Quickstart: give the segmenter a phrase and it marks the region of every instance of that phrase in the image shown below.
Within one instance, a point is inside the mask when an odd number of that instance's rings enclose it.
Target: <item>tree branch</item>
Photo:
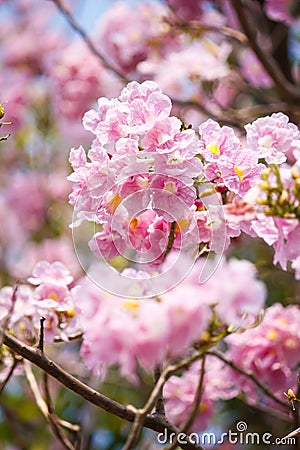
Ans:
[[[117,75],[123,82],[128,83],[130,80],[115,67],[110,64],[106,59],[97,49],[87,34],[80,25],[75,19],[72,15],[70,11],[64,6],[61,0],[50,0],[55,4],[58,9],[62,14],[75,32],[80,35],[92,53],[101,61],[105,68],[111,71]]]
[[[281,97],[289,103],[295,103],[295,101],[300,99],[300,90],[298,89],[286,79],[279,66],[271,54],[266,53],[256,40],[255,29],[252,23],[249,22],[245,8],[242,0],[231,0],[233,6],[235,10],[243,30],[249,41],[251,47],[272,79]]]
[[[203,355],[200,371],[200,374],[198,382],[192,407],[186,419],[180,428],[182,433],[188,433],[196,417],[199,412],[199,405],[201,404],[201,400],[203,391],[204,380],[205,370],[205,365],[206,355]],[[177,446],[177,442],[173,442],[164,450],[175,450]]]
[[[20,363],[20,359],[16,357],[14,357],[13,363],[7,375],[3,381],[0,386],[0,397],[6,385],[9,381],[12,376],[14,371],[19,363]]]
[[[65,371],[53,361],[49,360],[45,354],[41,354],[38,349],[33,348],[21,342],[7,333],[4,333],[3,343],[8,347],[43,370],[69,389],[91,403],[110,413],[130,422],[134,422],[135,416],[134,412],[129,408],[107,397],[91,388]],[[165,419],[157,416],[147,415],[142,425],[154,431],[164,433],[169,437],[174,437],[174,433],[178,435],[179,430]],[[179,364],[175,366],[173,365],[168,367],[168,377],[181,368],[186,368],[193,362],[203,356],[197,352],[190,358],[183,361]],[[181,443],[180,448],[188,450],[202,450],[200,446],[191,442]],[[161,388],[161,383],[158,382],[156,387]],[[166,375],[164,371],[164,378]]]
[[[28,361],[25,361],[24,364],[25,374],[36,403],[46,420],[48,422],[53,433],[62,444],[67,450],[76,450],[72,443],[69,440],[60,429],[59,424],[56,417],[50,412],[46,403],[42,397],[35,377],[33,373],[30,365]]]
[[[288,408],[288,405],[283,401],[276,397],[264,384],[257,380],[253,373],[242,369],[234,364],[232,361],[227,360],[224,356],[217,352],[213,351],[210,351],[206,354],[211,355],[216,357],[222,361],[230,367],[241,374],[248,378],[261,390],[270,398],[274,400],[276,403],[285,408]]]
[[[177,364],[170,365],[164,369],[157,380],[155,385],[150,395],[148,400],[143,408],[138,409],[131,407],[135,414],[135,418],[133,426],[131,432],[125,445],[123,450],[129,450],[133,449],[136,443],[138,438],[145,419],[147,415],[153,408],[158,399],[161,394],[163,387],[166,382],[170,377],[172,375],[180,369],[186,368],[190,366],[193,362],[197,360],[204,355],[200,354],[202,353],[196,352],[192,357],[182,361]]]
[[[160,415],[165,416],[164,399],[162,389],[157,399],[155,407],[155,415]],[[154,383],[156,384],[159,379],[160,376],[162,371],[162,367],[161,365],[157,365],[154,369]]]

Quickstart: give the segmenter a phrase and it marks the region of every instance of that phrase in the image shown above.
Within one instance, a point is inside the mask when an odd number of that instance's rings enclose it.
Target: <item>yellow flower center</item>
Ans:
[[[276,339],[278,334],[277,331],[273,329],[274,330],[269,330],[267,333],[266,337],[270,340],[274,340]]]
[[[177,220],[175,228],[175,232],[181,232],[189,226],[190,222],[189,220],[183,217]]]
[[[219,155],[220,154],[220,150],[218,144],[216,143],[213,143],[206,145],[206,147],[211,153],[215,155]]]
[[[58,296],[54,293],[50,293],[47,297],[50,299],[52,299],[57,302],[59,302],[59,300]]]
[[[106,206],[108,210],[112,213],[114,213],[120,203],[121,203],[122,199],[119,194],[114,194],[111,199],[108,201]]]
[[[126,300],[122,305],[122,307],[130,311],[133,317],[136,317],[137,315],[140,304],[138,300]]]
[[[139,219],[135,217],[131,219],[129,225],[130,229],[134,232],[135,232],[138,226],[139,220]]]
[[[240,179],[241,183],[244,179],[244,173],[243,169],[237,166],[235,166],[234,169],[235,172]]]
[[[176,194],[177,190],[176,184],[174,182],[170,181],[165,183],[164,190],[165,190],[171,193]]]

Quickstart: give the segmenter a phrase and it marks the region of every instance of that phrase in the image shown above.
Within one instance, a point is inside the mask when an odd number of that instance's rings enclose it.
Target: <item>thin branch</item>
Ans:
[[[192,426],[196,417],[199,412],[199,405],[201,404],[201,400],[203,392],[204,379],[205,371],[205,366],[206,356],[204,355],[202,359],[200,370],[200,375],[198,381],[198,383],[195,394],[192,407],[186,419],[180,428],[182,433],[187,434]],[[175,441],[168,446],[165,450],[175,450],[177,447],[177,442]]]
[[[15,357],[14,356],[14,360],[12,365],[7,375],[3,381],[0,386],[0,397],[2,393],[13,374],[15,369],[16,369],[17,365],[20,363],[20,359]]]
[[[48,359],[46,355],[39,352],[38,349],[30,347],[7,333],[4,333],[4,344],[17,353],[34,364],[39,367],[66,387],[86,400],[102,409],[123,419],[130,422],[134,422],[135,416],[133,410],[107,397],[91,388],[65,371],[53,361]],[[167,437],[177,435],[179,431],[176,427],[162,417],[150,415],[147,415],[144,420],[144,426],[154,431],[166,433]],[[171,376],[173,372],[187,367],[202,356],[200,353],[196,352],[192,357],[183,361],[176,366],[169,366],[168,376]],[[201,450],[200,446],[191,442],[188,442],[179,444],[180,448],[188,450]]]
[[[288,408],[288,405],[283,401],[278,398],[262,383],[256,379],[255,375],[251,372],[242,369],[236,365],[231,361],[227,360],[224,356],[217,352],[213,351],[210,351],[206,354],[211,355],[216,357],[222,361],[230,367],[239,373],[250,379],[252,382],[270,398],[274,400],[276,403],[285,408]]]
[[[272,78],[277,89],[282,98],[289,102],[295,102],[296,99],[300,100],[300,90],[298,89],[286,79],[279,66],[271,54],[265,52],[256,40],[255,29],[248,19],[246,10],[242,0],[231,0],[231,1],[243,30],[249,41],[249,43],[255,53],[270,76]]]
[[[205,373],[205,369],[206,355],[204,355],[202,359],[200,370],[200,374],[198,384],[196,390],[195,397],[193,402],[193,406],[185,422],[183,423],[182,428],[183,432],[187,433],[190,430],[199,411],[199,406],[200,406],[203,393],[204,379]]]
[[[228,112],[232,114],[243,123],[247,123],[256,118],[260,116],[268,115],[279,111],[289,113],[293,112],[296,113],[299,111],[299,106],[295,104],[293,105],[288,105],[282,101],[277,103],[272,103],[255,105],[237,110],[233,109],[227,109]]]
[[[231,28],[226,26],[219,26],[207,25],[200,22],[196,20],[192,20],[188,22],[182,21],[176,14],[175,22],[165,19],[166,23],[172,27],[176,27],[186,33],[196,33],[200,36],[205,33],[209,33],[211,32],[221,34],[228,38],[238,42],[241,44],[246,45],[248,44],[248,39],[246,35],[240,31]],[[174,9],[173,14],[175,15]]]
[[[75,333],[71,335],[68,335],[68,342],[71,341],[79,339],[81,339],[83,335],[82,331]],[[54,338],[54,342],[57,343],[65,343],[67,342],[60,337],[61,336],[57,336]]]
[[[25,360],[24,365],[25,373],[31,390],[37,405],[44,416],[47,422],[48,422],[53,433],[67,450],[76,450],[75,448],[66,436],[61,432],[59,425],[52,414],[49,412],[48,407],[41,395],[38,384],[32,370],[29,362]]]
[[[111,65],[101,53],[97,49],[92,41],[87,34],[80,25],[75,19],[72,15],[70,11],[64,6],[61,0],[49,0],[53,2],[69,24],[74,31],[81,36],[83,40],[86,44],[92,53],[101,61],[105,68],[111,71],[117,75],[120,79],[126,83],[128,83],[130,80],[115,67]]]
[[[169,232],[167,245],[162,257],[162,262],[164,262],[167,256],[170,252],[172,249],[174,243],[175,237],[176,221],[173,221],[170,226],[170,230]]]
[[[253,410],[262,412],[275,418],[278,420],[288,423],[291,423],[291,418],[289,415],[278,410],[273,409],[268,405],[264,405],[256,403],[257,404],[249,403],[247,399],[242,396],[238,396],[237,398],[246,405]]]
[[[202,103],[192,100],[188,100],[186,101],[172,98],[172,102],[173,104],[181,107],[192,108],[199,111],[204,114],[213,119],[219,122],[220,125],[224,125],[235,126],[238,128],[243,129],[243,125],[241,124],[240,119],[226,113],[227,110],[222,110],[219,115],[215,111],[207,109]]]
[[[182,361],[177,364],[171,365],[165,368],[159,377],[150,395],[148,400],[143,408],[137,409],[135,407],[131,407],[135,414],[135,419],[129,436],[123,450],[129,450],[133,449],[137,441],[145,419],[147,415],[153,408],[158,398],[161,394],[163,387],[166,382],[170,377],[172,375],[180,369],[186,368],[190,366],[193,362],[197,360],[203,356],[200,352],[196,352],[192,357]]]
[[[40,326],[39,337],[38,348],[39,350],[43,355],[44,351],[44,323],[46,319],[45,317],[41,317],[40,320]]]
[[[74,424],[62,419],[57,416],[56,416],[53,405],[50,393],[49,384],[49,378],[47,373],[43,372],[43,384],[45,396],[45,401],[47,406],[48,412],[50,417],[54,415],[55,419],[60,426],[74,433],[76,433],[76,440],[78,441],[79,434],[80,430],[80,426],[78,424]],[[77,449],[78,445],[77,444],[76,449],[77,450]]]
[[[154,414],[156,415],[156,414],[160,415],[165,416],[164,399],[162,390],[161,390],[159,395],[155,406],[155,410]],[[157,365],[154,369],[154,383],[156,384],[158,381],[162,371],[162,367],[161,365]]]
[[[296,429],[288,434],[288,435],[285,436],[281,439],[284,440],[282,439],[296,438],[300,437],[300,428],[298,428]]]

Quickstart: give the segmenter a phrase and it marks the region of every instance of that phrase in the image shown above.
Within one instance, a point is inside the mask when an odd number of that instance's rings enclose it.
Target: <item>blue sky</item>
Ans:
[[[91,30],[94,27],[95,23],[104,12],[109,9],[112,4],[117,2],[119,0],[77,0],[77,6],[75,10],[75,14],[77,19],[85,29],[87,31]],[[135,4],[142,3],[144,0],[125,0],[125,3],[131,4]]]

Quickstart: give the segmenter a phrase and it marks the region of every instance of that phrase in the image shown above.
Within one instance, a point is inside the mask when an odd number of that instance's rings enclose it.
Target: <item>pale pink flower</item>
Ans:
[[[210,250],[220,254],[224,252],[229,246],[232,238],[239,236],[241,232],[239,224],[231,219],[229,215],[227,215],[223,206],[211,205],[209,210],[204,210],[196,211],[195,216],[197,223],[198,238],[200,242],[208,242]],[[195,243],[196,236],[193,238]]]
[[[229,190],[242,197],[248,192],[250,188],[256,185],[260,180],[262,171],[266,166],[257,163],[257,156],[246,149],[242,148],[239,150],[227,157],[220,157],[216,164],[217,168],[215,173],[219,172],[221,176],[221,179],[224,184]]]
[[[199,131],[203,148],[201,149],[201,153],[205,159],[206,162],[215,162],[219,160],[220,156],[226,156],[230,158],[233,154],[237,154],[241,148],[241,143],[239,139],[235,134],[232,128],[230,128],[227,126],[220,127],[220,125],[216,122],[211,119],[209,119],[203,123],[199,127]]]
[[[280,112],[278,113],[274,113],[270,116],[262,117],[247,125],[245,127],[247,135],[247,142],[249,149],[256,152],[258,158],[264,158],[268,164],[280,164],[286,161],[286,154],[290,148],[294,140],[299,139],[300,132],[295,124],[289,122],[289,117]]]
[[[32,276],[28,280],[31,284],[38,285],[41,283],[51,283],[68,286],[73,280],[73,278],[68,270],[62,263],[58,261],[51,263],[47,261],[40,261],[35,267],[32,272]]]
[[[77,304],[81,311],[80,316],[83,328],[85,332],[84,337],[85,346],[82,351],[85,358],[87,348],[96,348],[95,352],[89,353],[87,362],[90,367],[96,366],[93,361],[100,360],[107,365],[118,363],[126,376],[132,375],[136,367],[136,360],[149,369],[173,355],[179,355],[195,339],[200,336],[206,327],[210,316],[209,309],[196,295],[197,287],[190,285],[190,298],[188,302],[182,302],[182,298],[186,296],[186,291],[181,284],[178,290],[159,299],[132,300],[124,299],[105,293],[86,281],[77,292]],[[131,276],[135,275],[131,270]]]
[[[91,250],[96,256],[100,258],[104,258],[110,260],[119,255],[119,249],[121,248],[125,251],[123,243],[123,239],[120,233],[112,230],[110,225],[107,222],[103,227],[102,231],[95,233],[89,243],[89,246]]]
[[[274,245],[275,250],[274,261],[275,265],[278,261],[282,267],[285,271],[287,267],[287,262],[295,260],[299,257],[300,253],[300,225],[298,220],[289,220],[279,219],[275,218],[275,224],[278,230],[278,239]]]
[[[2,120],[13,123],[2,129],[7,129],[7,133],[15,132],[22,128],[27,121],[28,117],[28,107],[32,102],[32,98],[30,95],[30,85],[32,81],[28,73],[21,71],[14,71],[10,69],[2,69],[0,76],[0,88],[3,93],[2,95],[1,102],[5,109],[5,116]]]
[[[18,219],[22,223],[22,227],[28,232],[32,232],[42,227],[47,220],[49,204],[64,198],[68,191],[68,184],[65,179],[65,174],[57,173],[52,175],[40,173],[34,171],[30,171],[25,173],[15,172],[9,180],[5,195],[7,208],[13,211]]]

